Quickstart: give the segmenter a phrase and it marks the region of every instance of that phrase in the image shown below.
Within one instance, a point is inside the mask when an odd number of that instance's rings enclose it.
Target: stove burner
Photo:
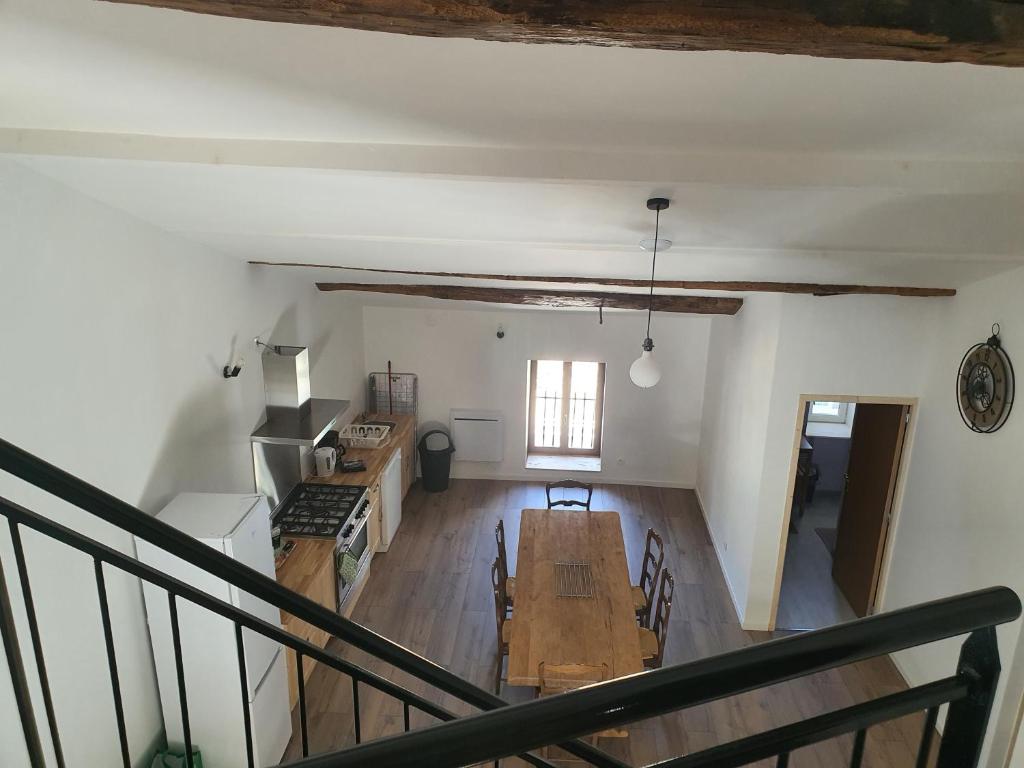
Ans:
[[[313,537],[336,538],[347,520],[356,510],[357,504],[363,497],[367,488],[363,486],[339,486],[319,484],[302,484],[280,507],[274,516],[274,524],[280,526],[283,535]]]

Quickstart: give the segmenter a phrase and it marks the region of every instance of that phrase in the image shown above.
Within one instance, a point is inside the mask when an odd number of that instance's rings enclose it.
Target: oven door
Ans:
[[[359,577],[370,554],[367,519],[364,517],[355,531],[337,551],[338,593],[339,608],[343,605],[348,595]]]

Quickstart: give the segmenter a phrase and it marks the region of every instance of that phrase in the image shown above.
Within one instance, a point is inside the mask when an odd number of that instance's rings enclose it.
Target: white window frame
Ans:
[[[849,403],[840,401],[810,401],[808,409],[808,421],[815,422],[841,423],[845,423],[848,417]],[[814,406],[816,402],[822,402],[837,403],[839,406],[839,415],[819,414],[814,414]]]

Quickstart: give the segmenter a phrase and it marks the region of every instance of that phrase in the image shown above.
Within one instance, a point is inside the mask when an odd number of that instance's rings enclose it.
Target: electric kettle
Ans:
[[[314,451],[316,470],[316,475],[320,477],[328,477],[334,473],[338,453],[336,448],[326,446],[318,448]]]

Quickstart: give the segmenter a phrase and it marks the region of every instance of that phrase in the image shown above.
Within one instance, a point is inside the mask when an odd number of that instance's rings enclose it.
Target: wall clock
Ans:
[[[970,347],[961,361],[957,379],[957,396],[960,414],[966,425],[975,432],[992,433],[1001,428],[1006,421],[1012,408],[1014,396],[1014,374],[1012,364],[999,339],[1000,328],[998,323],[992,326],[992,334],[987,341]]]

